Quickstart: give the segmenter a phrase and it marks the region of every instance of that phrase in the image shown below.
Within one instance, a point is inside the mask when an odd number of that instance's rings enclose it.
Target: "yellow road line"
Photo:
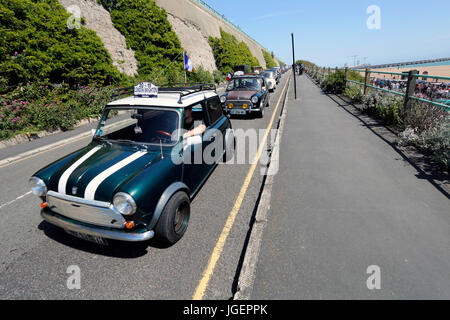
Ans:
[[[208,264],[198,285],[193,296],[192,300],[199,300],[203,299],[206,289],[222,252],[226,241],[239,211],[245,195],[265,145],[269,131],[273,124],[279,106],[287,85],[290,80],[289,76],[284,86],[270,121],[263,139],[259,147],[258,151],[241,188],[234,205],[229,215],[210,258]]]

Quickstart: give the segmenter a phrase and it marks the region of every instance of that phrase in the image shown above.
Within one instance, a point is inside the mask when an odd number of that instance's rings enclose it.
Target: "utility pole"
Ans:
[[[296,84],[296,70],[295,57],[294,40],[294,35],[295,34],[291,33],[292,43],[293,62],[292,66],[294,78],[294,90],[295,100],[297,99]]]
[[[354,63],[353,67],[357,66],[356,65],[356,57],[358,57],[358,55],[352,55],[354,56],[350,56],[348,57],[353,57],[354,59]]]

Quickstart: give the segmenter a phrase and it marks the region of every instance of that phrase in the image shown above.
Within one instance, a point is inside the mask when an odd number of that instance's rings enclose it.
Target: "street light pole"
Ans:
[[[294,41],[294,37],[293,33],[291,33],[292,43],[293,61],[292,67],[293,71],[294,79],[294,88],[295,100],[297,99],[296,84],[296,77],[295,58]]]

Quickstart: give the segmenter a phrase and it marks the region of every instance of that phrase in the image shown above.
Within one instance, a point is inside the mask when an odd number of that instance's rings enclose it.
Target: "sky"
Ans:
[[[279,59],[288,64],[292,64],[291,33],[294,33],[295,51],[296,60],[304,59],[326,67],[342,67],[346,64],[353,65],[356,60],[374,65],[379,64],[450,57],[450,0],[444,0],[336,0],[203,0],[209,5],[224,15],[262,45],[273,52]],[[378,6],[379,14],[374,10],[367,11],[370,6]]]

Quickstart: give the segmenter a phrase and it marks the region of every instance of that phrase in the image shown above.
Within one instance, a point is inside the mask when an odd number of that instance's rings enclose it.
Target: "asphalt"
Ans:
[[[425,179],[384,140],[350,113],[325,94],[305,76],[297,77],[298,100],[294,101],[293,90],[290,90],[287,107],[287,116],[280,148],[280,160],[279,171],[273,182],[270,208],[261,247],[251,299],[450,299],[450,202],[448,197]],[[368,289],[367,281],[374,273],[368,270],[369,266],[378,266],[380,271],[380,289]]]
[[[0,299],[191,299],[202,277],[211,255],[250,168],[250,164],[219,164],[193,201],[191,207],[191,216],[187,232],[179,242],[171,247],[166,247],[153,240],[139,245],[114,242],[108,247],[103,247],[72,237],[60,229],[42,221],[40,214],[40,200],[29,192],[27,183],[30,176],[39,169],[89,143],[90,138],[86,137],[68,144],[4,166],[0,167],[0,180],[2,184],[0,197]],[[205,292],[204,299],[229,299],[233,296],[237,274],[263,179],[260,170],[256,170],[246,193],[242,204]],[[250,128],[265,129],[268,125],[283,86],[287,78],[285,74],[276,92],[271,95],[271,104],[263,119],[232,119],[233,128],[246,130]],[[68,268],[73,265],[79,266],[81,273],[81,289],[69,290],[66,284],[69,277]],[[27,144],[0,150],[0,159],[31,150],[35,146]],[[76,135],[77,130],[40,139],[36,142],[39,146]],[[89,127],[77,129],[84,132]]]

